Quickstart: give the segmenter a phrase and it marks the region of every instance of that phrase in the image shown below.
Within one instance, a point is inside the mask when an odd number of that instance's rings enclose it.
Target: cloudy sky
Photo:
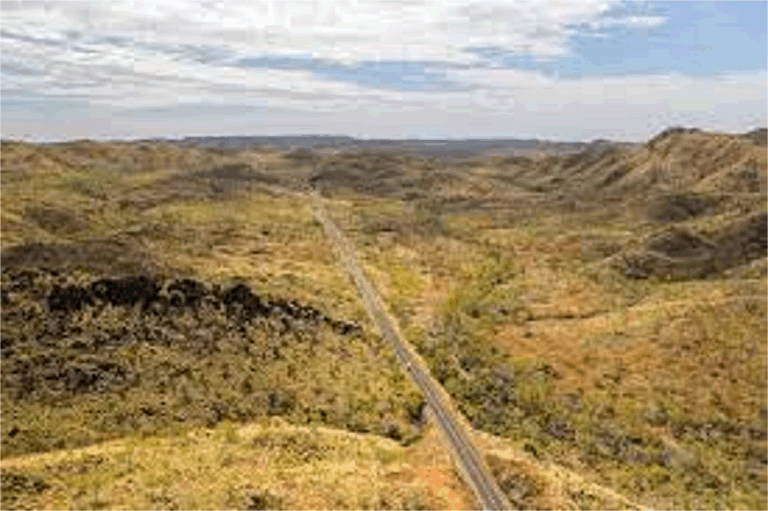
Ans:
[[[763,1],[632,2],[605,0],[319,0],[19,1],[0,0],[1,84],[1,137],[42,140],[203,135],[326,133],[366,137],[536,137],[563,140],[588,140],[600,137],[628,140],[642,140],[673,124],[736,132],[767,125],[767,3]]]

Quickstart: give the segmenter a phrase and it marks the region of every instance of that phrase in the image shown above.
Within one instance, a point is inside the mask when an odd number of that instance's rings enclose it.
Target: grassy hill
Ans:
[[[76,449],[13,458],[3,462],[3,508],[41,508],[214,509],[306,509],[329,508],[343,509],[374,508],[380,509],[465,508],[471,501],[443,457],[430,456],[429,448],[415,454],[393,440],[319,427],[289,425],[278,418],[242,426],[227,421],[212,429],[196,429],[162,437],[131,437]],[[421,473],[432,476],[432,481],[418,477]]]
[[[300,200],[259,188],[268,180],[258,172],[271,162],[227,159],[215,153],[170,147],[82,142],[43,147],[20,143],[2,144],[2,457],[92,445],[110,439],[140,435],[165,435],[230,421],[241,423],[277,416],[293,424],[325,425],[397,439],[403,446],[420,437],[423,427],[422,400],[404,379],[385,345],[361,328],[362,315],[351,287],[343,280],[317,226]]]
[[[408,334],[475,427],[516,442],[517,447],[547,461],[579,471],[647,506],[682,508],[761,508],[766,506],[766,151],[756,137],[671,129],[638,148],[589,149],[576,155],[484,159],[457,168],[428,162],[371,166],[374,170],[347,165],[342,173],[335,159],[318,171],[325,194],[337,199],[335,215],[360,248],[369,273],[383,291]]]
[[[2,507],[465,508],[473,504],[427,423],[422,402],[372,329],[302,195],[311,181],[330,201],[329,210],[354,242],[366,268],[413,343],[478,431],[476,438],[511,502],[522,508],[660,507],[689,508],[761,508],[766,506],[766,152],[761,137],[669,130],[640,147],[589,147],[579,154],[483,159],[453,163],[420,156],[373,153],[316,155],[314,163],[271,151],[238,152],[176,147],[159,143],[2,144],[2,255]]]

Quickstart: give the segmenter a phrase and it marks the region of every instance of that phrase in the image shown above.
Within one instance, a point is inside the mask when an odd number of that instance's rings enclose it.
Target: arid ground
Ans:
[[[511,503],[518,508],[586,509],[627,508],[763,509],[766,502],[766,207],[767,171],[765,130],[737,136],[671,128],[638,147],[596,146],[578,153],[480,157],[461,161],[382,152],[299,154],[175,147],[161,143],[73,142],[53,145],[2,142],[2,423],[2,508],[291,508],[466,509],[475,506],[426,415],[423,399],[402,373],[388,347],[376,334],[302,193],[314,187],[327,199],[328,213],[352,241],[368,274],[406,335],[476,431],[475,439]]]

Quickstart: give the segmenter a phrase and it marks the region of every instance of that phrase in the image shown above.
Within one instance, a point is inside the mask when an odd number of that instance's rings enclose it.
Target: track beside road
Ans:
[[[490,472],[482,456],[472,443],[461,415],[450,405],[450,399],[440,385],[430,374],[425,363],[421,359],[410,344],[400,334],[395,321],[388,313],[377,292],[365,276],[358,262],[353,249],[342,232],[327,216],[322,199],[316,191],[312,195],[315,216],[322,225],[332,244],[341,258],[344,268],[354,282],[370,318],[376,325],[382,337],[391,345],[398,360],[406,373],[423,394],[435,422],[438,427],[459,471],[476,496],[478,505],[484,509],[494,510],[512,508]]]

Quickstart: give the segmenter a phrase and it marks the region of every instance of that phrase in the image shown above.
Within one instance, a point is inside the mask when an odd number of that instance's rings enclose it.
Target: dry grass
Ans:
[[[290,183],[299,174],[286,171],[289,164],[276,155],[248,153],[224,157],[213,152],[158,145],[134,147],[129,144],[81,142],[43,147],[22,143],[4,143],[2,150],[2,247],[6,248],[37,243],[64,243],[79,245],[125,238],[152,265],[169,272],[194,274],[214,279],[241,277],[266,292],[293,296],[363,318],[361,311],[355,304],[354,289],[342,279],[318,226],[314,224],[307,203],[296,197],[272,192],[260,176],[266,171],[276,182]],[[215,169],[246,165],[233,179],[217,178]]]
[[[480,429],[511,439],[543,461],[570,468],[649,506],[682,508],[765,508],[766,364],[766,278],[763,270],[765,247],[765,234],[741,235],[738,231],[747,219],[765,212],[766,168],[765,149],[740,136],[700,133],[670,133],[639,149],[511,161],[509,168],[478,165],[466,168],[461,180],[421,190],[426,198],[401,201],[402,194],[367,196],[349,194],[328,208],[354,240],[371,277],[384,294],[408,335],[470,420]],[[743,267],[741,258],[698,279],[701,272],[678,273],[676,279],[628,279],[607,263],[622,254],[644,249],[644,240],[670,225],[721,245],[731,254],[742,253],[745,243],[757,243]],[[673,194],[701,197],[712,206],[687,209],[687,197],[665,206],[673,215],[660,223],[656,199]],[[439,231],[423,229],[424,212]],[[401,182],[407,182],[409,168],[400,168]],[[681,259],[674,264],[694,264]]]
[[[241,425],[225,421],[213,429],[184,430],[168,436],[133,436],[83,448],[7,458],[2,461],[3,507],[22,509],[145,509],[161,507],[171,509],[473,509],[473,497],[461,482],[435,430],[430,427],[420,441],[406,448],[391,440],[321,427],[292,426],[279,418]],[[518,507],[525,509],[638,509],[643,507],[562,467],[540,461],[502,439],[477,432],[474,439],[486,453],[490,466]]]
[[[766,257],[747,256],[706,275],[684,275],[674,282],[652,272],[647,279],[630,279],[609,262],[648,248],[646,241],[670,226],[722,245],[741,242],[733,230],[747,217],[765,212],[766,150],[743,136],[669,132],[640,148],[568,155],[482,161],[459,167],[417,158],[389,156],[326,156],[317,170],[330,214],[350,236],[372,281],[379,287],[406,334],[475,427],[490,464],[514,504],[526,508],[632,508],[634,501],[665,508],[766,508]],[[62,242],[105,257],[74,258],[66,267],[83,278],[134,264],[218,282],[238,278],[267,294],[296,298],[336,317],[367,323],[352,286],[344,278],[305,201],[274,186],[300,188],[313,171],[270,153],[229,154],[154,146],[139,150],[126,145],[82,143],[42,149],[26,144],[3,145],[2,244],[5,265],[11,248]],[[267,434],[261,425],[212,434],[199,460],[185,433],[160,439],[122,440],[110,447],[104,481],[64,479],[45,468],[44,456],[4,459],[2,465],[41,476],[18,479],[31,506],[232,507],[253,505],[297,507],[465,507],[469,502],[431,432],[408,448],[370,438],[345,436],[344,445],[369,445],[351,454],[320,430],[322,458],[305,460],[291,450],[291,441],[318,455],[305,430],[283,425]],[[131,442],[151,461],[139,468],[148,480],[129,479],[117,457]],[[190,481],[211,480],[211,492],[198,493],[167,477],[176,470]],[[257,431],[266,436],[256,452],[239,447]],[[106,242],[125,247],[120,257],[102,249]],[[385,442],[383,460],[369,443]],[[399,386],[383,383],[382,396]]]
[[[215,429],[196,430],[163,437],[132,437],[86,448],[7,459],[2,462],[3,507],[35,509],[150,509],[154,508],[183,509],[466,509],[471,500],[446,460],[429,456],[429,447],[405,449],[394,441],[319,427],[298,427],[274,420],[242,426],[224,422]],[[28,481],[39,481],[36,486]]]
[[[352,286],[346,281],[305,201],[276,189],[274,183],[294,186],[287,162],[275,155],[229,154],[163,147],[84,142],[44,147],[22,144],[2,144],[3,350],[3,477],[3,499],[19,497],[3,507],[248,507],[447,507],[424,491],[425,485],[384,481],[376,472],[399,457],[397,444],[383,448],[384,462],[333,446],[333,435],[324,433],[310,445],[312,451],[336,453],[295,476],[290,463],[268,463],[292,452],[278,433],[266,435],[276,447],[256,449],[246,467],[226,466],[239,446],[214,446],[195,464],[201,445],[185,440],[186,430],[226,420],[249,420],[278,412],[294,423],[328,424],[372,433],[369,443],[390,434],[406,444],[419,438],[419,398],[400,373],[391,355],[370,335],[344,335],[304,322],[270,320],[239,326],[219,312],[186,310],[162,318],[131,307],[88,308],[59,317],[48,313],[45,298],[53,284],[86,284],[96,278],[146,273],[174,278],[190,277],[210,287],[245,283],[261,296],[293,300],[341,320],[366,322]],[[172,435],[154,440],[133,439],[111,444],[139,451],[146,464],[112,452],[92,471],[73,462],[73,474],[53,472],[54,488],[37,501],[36,490],[47,484],[5,468],[28,459],[19,453],[81,446],[136,433]],[[58,388],[77,383],[61,378],[49,384],[18,369],[29,361],[39,376],[48,371],[84,375],[120,366],[131,375],[129,388],[90,386],[87,376],[71,393]],[[18,288],[5,272],[22,272],[34,269],[33,286]],[[190,481],[217,480],[211,493],[174,476],[190,467]],[[288,406],[268,411],[271,394],[289,396]],[[215,349],[199,351],[184,345],[212,337]],[[127,462],[149,480],[136,482],[124,473]],[[85,449],[57,452],[60,457],[77,460]],[[357,460],[370,465],[357,474]]]

